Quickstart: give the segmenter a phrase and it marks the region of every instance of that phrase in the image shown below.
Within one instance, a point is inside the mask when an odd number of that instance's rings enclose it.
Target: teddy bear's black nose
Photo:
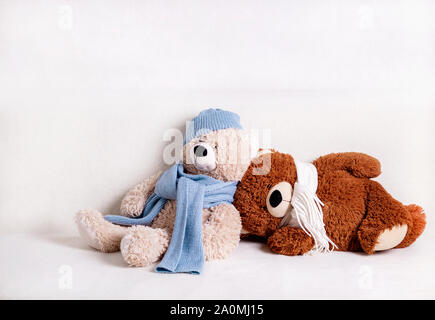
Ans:
[[[194,153],[196,157],[203,157],[207,156],[207,149],[204,147],[200,145],[199,146],[195,146],[194,149]]]
[[[279,190],[275,190],[275,192],[274,190],[270,196],[269,201],[269,202],[272,207],[275,208],[282,202],[282,195],[280,191]]]

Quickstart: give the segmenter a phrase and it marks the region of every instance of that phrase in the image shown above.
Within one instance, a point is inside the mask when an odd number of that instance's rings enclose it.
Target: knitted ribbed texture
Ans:
[[[229,128],[242,129],[240,122],[240,118],[238,114],[220,109],[216,109],[210,108],[199,113],[199,115],[192,119],[192,121],[188,122],[186,129],[186,134],[184,140],[184,144],[199,136],[204,135],[210,132]]]

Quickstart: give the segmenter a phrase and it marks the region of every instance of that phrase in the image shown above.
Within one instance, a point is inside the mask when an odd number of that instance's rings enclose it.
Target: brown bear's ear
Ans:
[[[264,154],[272,153],[277,152],[273,149],[267,149],[259,148],[259,149],[256,156],[254,157],[258,157]]]

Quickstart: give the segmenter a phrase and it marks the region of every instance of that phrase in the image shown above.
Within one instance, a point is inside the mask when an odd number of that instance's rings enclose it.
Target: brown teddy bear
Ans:
[[[302,163],[294,160],[291,155],[277,152],[272,150],[258,155],[251,163],[238,186],[235,196],[234,204],[241,214],[243,228],[245,233],[267,238],[267,244],[273,252],[286,255],[299,255],[315,251],[363,251],[369,254],[379,251],[394,248],[403,248],[412,244],[422,233],[425,227],[425,215],[422,208],[416,205],[404,205],[392,197],[378,182],[370,180],[381,173],[380,164],[377,159],[362,153],[340,153],[323,156],[310,163]]]

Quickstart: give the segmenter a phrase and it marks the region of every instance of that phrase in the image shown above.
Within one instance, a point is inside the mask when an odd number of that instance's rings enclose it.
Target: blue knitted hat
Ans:
[[[186,134],[184,140],[184,144],[188,143],[193,139],[202,135],[206,134],[210,132],[229,128],[242,129],[240,122],[240,118],[238,114],[220,109],[215,109],[211,108],[205,110],[201,112],[187,124],[186,129]]]

